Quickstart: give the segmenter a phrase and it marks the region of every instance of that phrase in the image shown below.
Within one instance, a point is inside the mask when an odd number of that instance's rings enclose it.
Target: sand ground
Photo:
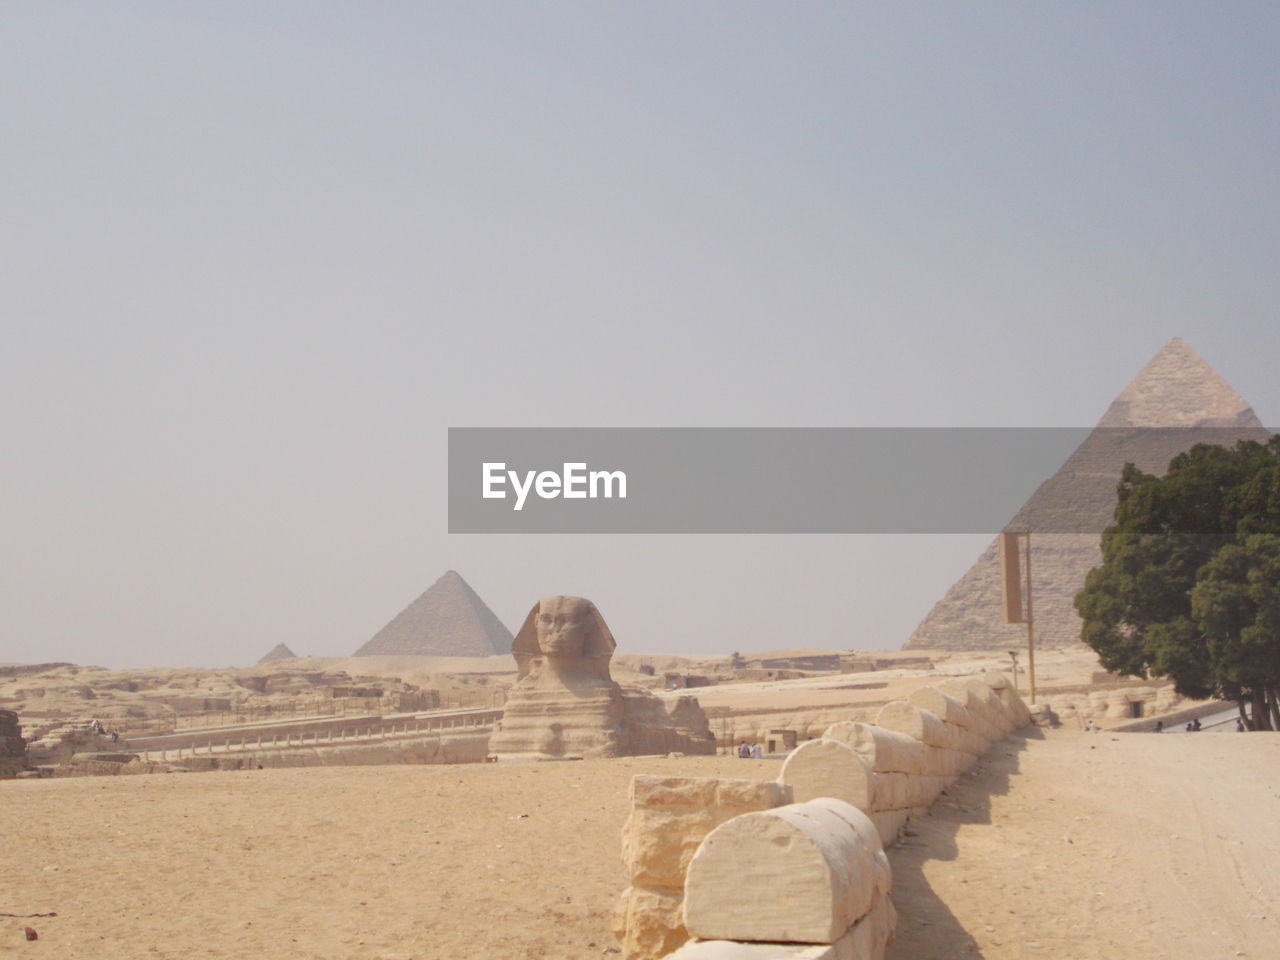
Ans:
[[[1054,957],[1081,960],[1207,960],[1238,957],[1274,960],[1280,951],[1280,734],[1117,735],[1031,728],[1030,738],[1013,737],[998,745],[912,828],[917,832],[891,851],[900,924],[891,960]]]
[[[612,904],[626,883],[618,854],[630,777],[637,772],[775,777],[780,762],[706,757],[510,765],[348,767],[0,782],[0,835],[6,839],[7,865],[0,887],[0,912],[16,913],[58,912],[56,918],[0,921],[0,955],[92,960],[147,958],[347,958],[485,960],[540,958],[571,960],[619,955],[609,925]],[[38,930],[41,939],[27,944],[21,931],[26,923]]]
[[[619,860],[619,832],[627,811],[627,782],[636,772],[773,777],[779,763],[725,758],[678,758],[509,766],[334,768],[0,782],[0,832],[8,854],[0,885],[0,912],[58,912],[57,918],[0,919],[0,956],[106,960],[142,958],[392,958],[490,960],[618,956],[608,925],[613,901],[626,882]],[[900,929],[894,960],[1051,956],[1085,960],[1205,960],[1243,956],[1259,960],[1280,956],[1280,734],[1173,736],[1092,734],[1063,730],[1008,740],[954,787],[892,855]],[[41,939],[26,943],[21,927],[30,924]]]

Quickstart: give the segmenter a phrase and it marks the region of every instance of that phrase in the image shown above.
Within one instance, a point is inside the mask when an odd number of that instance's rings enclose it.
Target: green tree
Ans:
[[[1205,638],[1217,688],[1223,695],[1240,702],[1246,699],[1252,703],[1254,716],[1267,716],[1273,729],[1280,729],[1280,704],[1276,703],[1280,678],[1280,591],[1280,536],[1268,533],[1249,534],[1242,543],[1225,545],[1200,571],[1191,595],[1192,616]]]
[[[1280,728],[1280,490],[1280,437],[1266,443],[1240,442],[1234,449],[1201,444],[1173,459],[1165,476],[1150,475],[1128,464],[1119,483],[1115,522],[1102,536],[1103,565],[1091,571],[1074,604],[1083,621],[1082,636],[1108,670],[1130,676],[1170,676],[1181,695],[1198,698],[1217,696],[1251,704],[1258,729]]]

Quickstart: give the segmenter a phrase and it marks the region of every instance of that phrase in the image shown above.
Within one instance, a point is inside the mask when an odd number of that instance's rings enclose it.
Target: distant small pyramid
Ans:
[[[353,656],[392,655],[421,655],[481,657],[510,653],[514,637],[482,600],[457,572],[449,570],[372,638],[355,652]]]
[[[296,654],[293,653],[288,646],[283,643],[279,643],[256,662],[262,664],[289,659],[296,659]]]
[[[1083,529],[1103,530],[1113,521],[1117,483],[1125,462],[1134,462],[1141,470],[1163,474],[1174,456],[1198,442],[1223,444],[1238,439],[1266,440],[1267,433],[1249,405],[1183,339],[1171,338],[1114,400],[1091,433],[1055,474],[1041,485],[1011,522],[1010,529],[1030,529],[1022,522],[1031,516],[1043,519],[1063,510]],[[958,650],[1017,647],[1026,642],[1026,626],[1004,624],[998,546],[996,539],[923,619],[904,647]],[[1073,603],[1089,571],[1102,562],[1099,533],[1043,533],[1031,535],[1036,645],[1059,646],[1080,643],[1081,622]],[[1160,432],[1144,428],[1191,428],[1191,432]]]

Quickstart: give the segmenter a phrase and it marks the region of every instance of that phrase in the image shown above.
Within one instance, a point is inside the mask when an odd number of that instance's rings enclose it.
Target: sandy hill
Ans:
[[[1148,472],[1165,473],[1171,458],[1197,442],[1224,443],[1244,438],[1263,439],[1268,435],[1249,405],[1184,340],[1171,339],[1112,403],[1090,435],[1055,474],[1040,487],[1010,523],[1009,529],[1084,529],[1087,533],[1033,533],[1031,551],[1037,643],[1052,646],[1079,642],[1081,622],[1072,604],[1089,570],[1101,563],[1099,532],[1111,523],[1115,504],[1115,485],[1126,462],[1133,462]],[[958,650],[1016,647],[1026,644],[1026,627],[1002,622],[1001,584],[997,541],[993,542],[933,608],[906,642],[904,649],[926,648]],[[1195,428],[1174,433],[1153,431],[1153,427]]]
[[[354,656],[389,655],[427,655],[465,657],[483,657],[509,653],[513,640],[512,634],[457,572],[449,570],[365,644],[355,651]]]

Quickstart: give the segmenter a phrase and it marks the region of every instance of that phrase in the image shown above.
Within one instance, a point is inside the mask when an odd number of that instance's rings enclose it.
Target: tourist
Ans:
[[[751,757],[758,760],[763,759],[763,753],[761,745],[757,742],[751,747]]]
[[[1086,728],[1086,732],[1097,732],[1101,729],[1094,720],[1090,719]]]
[[[1246,728],[1244,723],[1241,718],[1236,718],[1236,732],[1246,732]]]
[[[1193,722],[1192,728],[1193,732],[1198,732],[1202,729],[1202,725],[1200,720],[1197,717]]]
[[[1158,720],[1155,726],[1154,731],[1156,733],[1162,733],[1164,725],[1162,720]]]
[[[1194,728],[1192,723],[1188,722],[1185,728],[1185,732],[1194,732]]]
[[[751,757],[751,749],[745,740],[742,740],[739,745],[737,754],[739,758],[748,759]]]

